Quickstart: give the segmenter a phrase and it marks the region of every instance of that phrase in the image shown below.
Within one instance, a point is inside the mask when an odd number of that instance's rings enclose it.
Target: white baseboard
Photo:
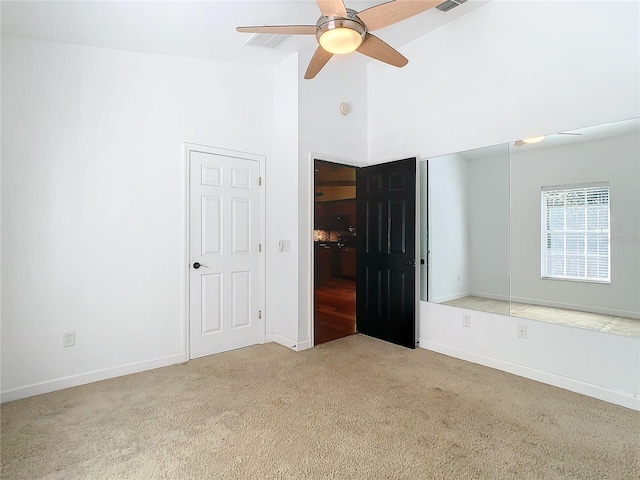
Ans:
[[[509,301],[510,299],[509,295],[505,295],[489,293],[485,292],[473,292],[473,291],[469,294],[472,296],[489,299],[496,300],[505,301]]]
[[[629,393],[610,390],[603,387],[524,366],[515,364],[498,359],[458,349],[426,340],[420,338],[419,347],[453,357],[499,370],[581,394],[638,411],[640,411],[640,398]]]
[[[443,303],[448,301],[455,300],[466,297],[470,295],[470,292],[462,292],[458,293],[445,296],[439,297],[429,301],[433,303]]]
[[[8,402],[37,395],[86,384],[121,376],[167,366],[187,361],[185,353],[181,353],[164,357],[93,371],[69,376],[3,391],[0,394],[0,403]]]
[[[311,346],[310,340],[305,340],[307,341],[299,342],[298,343],[296,349],[298,352],[311,348],[312,344]]]
[[[523,297],[512,297],[511,302],[551,307],[587,312],[588,313],[593,313],[623,317],[638,319],[640,319],[640,313],[630,311],[607,308],[588,306],[552,301],[541,299],[535,299]]]
[[[274,342],[279,344],[287,348],[297,351],[297,341],[293,340],[275,333],[266,333],[265,336],[265,343]]]

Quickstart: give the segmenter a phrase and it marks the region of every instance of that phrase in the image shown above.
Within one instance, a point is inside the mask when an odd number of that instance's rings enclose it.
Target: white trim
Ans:
[[[181,270],[183,287],[183,314],[182,323],[184,350],[186,360],[190,359],[190,327],[189,323],[190,301],[190,294],[189,290],[190,286],[189,280],[190,258],[190,235],[189,231],[190,219],[190,187],[189,189],[190,169],[189,154],[191,144],[184,143],[183,170],[183,247],[183,266],[187,266]]]
[[[260,266],[261,270],[259,294],[259,308],[262,313],[259,323],[259,343],[265,343],[266,319],[266,205],[265,169],[266,156],[247,152],[236,151],[187,142],[184,142],[184,148],[183,191],[184,189],[183,206],[184,219],[183,224],[183,253],[185,267],[182,272],[183,278],[183,328],[185,355],[187,360],[191,358],[190,353],[189,303],[190,299],[189,288],[190,270],[191,266],[189,225],[190,197],[190,187],[189,183],[190,173],[190,152],[199,152],[254,161],[258,162],[260,174],[262,181],[259,192],[260,198],[260,223],[259,230],[260,242],[263,246],[260,256]]]
[[[495,294],[484,292],[479,292],[472,291],[468,294],[471,296],[474,296],[488,299],[504,301],[509,302],[510,300],[510,296],[508,295]]]
[[[310,266],[308,279],[310,292],[309,297],[308,313],[309,325],[308,329],[309,333],[309,342],[311,346],[315,346],[315,280],[315,246],[313,237],[313,233],[315,225],[315,161],[317,157],[314,153],[309,153],[309,186],[308,190],[310,199],[309,203],[310,233],[310,238],[307,239],[307,243],[310,245],[309,249]]]
[[[462,298],[472,295],[472,293],[470,292],[460,292],[462,293],[458,293],[435,298],[432,300],[428,300],[431,303],[442,303],[447,302],[452,300],[456,300]]]
[[[540,278],[542,280],[548,280],[566,282],[591,283],[610,285],[611,281],[610,277],[606,279],[600,279],[589,277],[582,277],[560,276],[561,275],[554,276],[542,274]]]
[[[308,349],[312,347],[310,340],[305,340],[307,341],[299,342],[297,344],[295,350],[298,352]]]
[[[310,152],[309,155],[311,171],[314,172],[313,168],[313,164],[314,160],[318,160],[330,162],[344,165],[358,168],[370,166],[365,162],[337,157],[320,153],[314,152]],[[313,172],[312,174],[311,181],[313,186]]]
[[[542,192],[559,191],[573,189],[595,188],[602,187],[609,187],[611,182],[607,181],[592,182],[588,182],[573,184],[549,185],[540,187]]]
[[[260,188],[260,242],[263,246],[260,258],[261,278],[261,286],[259,294],[259,299],[261,314],[261,325],[259,335],[260,343],[265,343],[266,325],[267,310],[266,309],[266,254],[267,250],[266,223],[266,156],[261,156],[259,163],[260,175],[261,179]]]
[[[264,155],[241,151],[238,151],[226,149],[199,144],[189,142],[185,142],[185,146],[191,151],[212,154],[234,158],[258,161],[259,162],[264,161],[265,157]]]
[[[420,159],[420,162],[424,161],[427,169],[427,180],[426,184],[427,190],[426,194],[427,212],[427,251],[425,257],[427,272],[427,298],[420,298],[421,301],[429,301],[433,296],[433,276],[431,259],[432,241],[433,236],[431,233],[432,223],[432,214],[431,207],[432,203],[431,192],[431,175],[428,158]],[[421,191],[420,202],[423,202]],[[443,300],[436,300],[439,302]],[[435,298],[433,301],[436,302]]]
[[[547,372],[497,359],[450,347],[423,339],[419,339],[419,347],[425,349],[470,362],[493,368],[536,381],[595,398],[638,411],[640,411],[640,398],[633,395],[612,390],[596,385]]]
[[[113,378],[181,363],[187,361],[187,357],[186,353],[181,353],[158,358],[112,367],[46,381],[37,383],[30,385],[16,388],[2,392],[0,402],[3,403],[42,394]]]
[[[422,257],[421,240],[421,181],[420,158],[417,154],[414,158],[415,179],[414,220],[414,314],[414,346],[419,347],[420,327],[420,321],[421,283],[421,261]]]
[[[266,333],[264,339],[266,343],[273,342],[281,345],[292,350],[297,351],[297,342],[294,340],[275,333]]]

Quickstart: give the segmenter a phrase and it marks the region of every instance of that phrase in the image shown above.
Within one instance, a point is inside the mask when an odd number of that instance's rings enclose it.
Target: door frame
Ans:
[[[328,155],[314,152],[309,152],[309,182],[308,186],[309,198],[309,212],[310,224],[307,230],[307,244],[310,250],[310,265],[308,278],[309,290],[308,314],[309,322],[309,334],[310,348],[315,347],[315,334],[314,330],[315,318],[315,293],[314,289],[315,267],[315,252],[313,236],[315,221],[315,211],[314,207],[315,201],[314,189],[315,181],[315,170],[314,166],[315,160],[325,161],[351,167],[359,168],[369,166],[366,162],[341,158],[332,155]]]
[[[429,158],[420,158],[418,161],[418,170],[420,177],[419,186],[421,190],[421,195],[424,191],[425,198],[424,205],[420,201],[420,217],[421,225],[423,224],[422,220],[426,218],[426,239],[419,238],[421,249],[421,259],[425,259],[425,265],[421,265],[421,268],[426,268],[426,277],[427,287],[424,302],[429,301],[432,297],[432,289],[431,254],[431,236],[430,232],[431,226],[431,203],[430,188],[429,165]],[[420,286],[420,297],[422,297],[422,286]],[[421,280],[423,276],[421,271]],[[424,173],[423,170],[423,163],[424,165]]]
[[[314,164],[315,160],[325,161],[358,168],[370,166],[367,162],[347,159],[315,152],[310,152],[308,156],[309,178],[308,189],[309,195],[308,216],[310,223],[307,229],[307,241],[310,251],[310,263],[309,274],[307,278],[309,289],[308,316],[309,320],[309,333],[310,349],[315,346],[314,326],[315,322],[315,297],[314,286],[315,264],[315,251],[313,237],[313,233],[315,222],[314,195],[315,173]],[[416,186],[415,231],[416,258],[415,281],[415,317],[416,347],[419,347],[420,333],[419,329],[420,321],[420,260],[422,254],[420,242],[421,226],[420,218],[421,212],[420,155],[413,155],[416,159]],[[375,163],[390,163],[398,159]]]
[[[183,314],[183,344],[185,361],[191,360],[190,353],[190,270],[191,266],[190,235],[190,152],[199,152],[247,160],[257,161],[259,165],[260,178],[262,179],[260,191],[259,234],[262,250],[260,255],[259,296],[259,304],[262,314],[259,320],[259,337],[261,345],[265,341],[266,311],[266,267],[265,190],[265,163],[266,157],[263,155],[186,142],[185,141],[183,153],[183,177],[182,181],[183,189],[183,262],[182,276],[183,290],[182,294]]]

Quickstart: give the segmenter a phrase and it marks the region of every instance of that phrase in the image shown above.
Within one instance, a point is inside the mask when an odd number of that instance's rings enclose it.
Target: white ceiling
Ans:
[[[276,49],[241,45],[250,35],[236,32],[234,27],[242,25],[285,24],[315,24],[320,14],[315,0],[280,1],[270,0],[237,0],[231,1],[212,0],[202,1],[1,1],[1,26],[3,34],[53,41],[133,51],[224,61],[275,65],[295,51],[312,52],[317,46],[315,38],[307,36],[291,37]],[[490,0],[471,0],[445,13],[435,8],[375,33],[389,44],[397,48],[487,3]],[[348,7],[359,11],[385,1],[347,1]]]

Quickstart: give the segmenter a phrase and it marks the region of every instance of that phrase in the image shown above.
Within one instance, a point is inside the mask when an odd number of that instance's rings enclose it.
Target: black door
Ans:
[[[416,158],[404,160],[358,169],[356,175],[356,198],[358,255],[356,296],[357,332],[411,348],[415,348],[416,337],[415,322],[415,268]]]

